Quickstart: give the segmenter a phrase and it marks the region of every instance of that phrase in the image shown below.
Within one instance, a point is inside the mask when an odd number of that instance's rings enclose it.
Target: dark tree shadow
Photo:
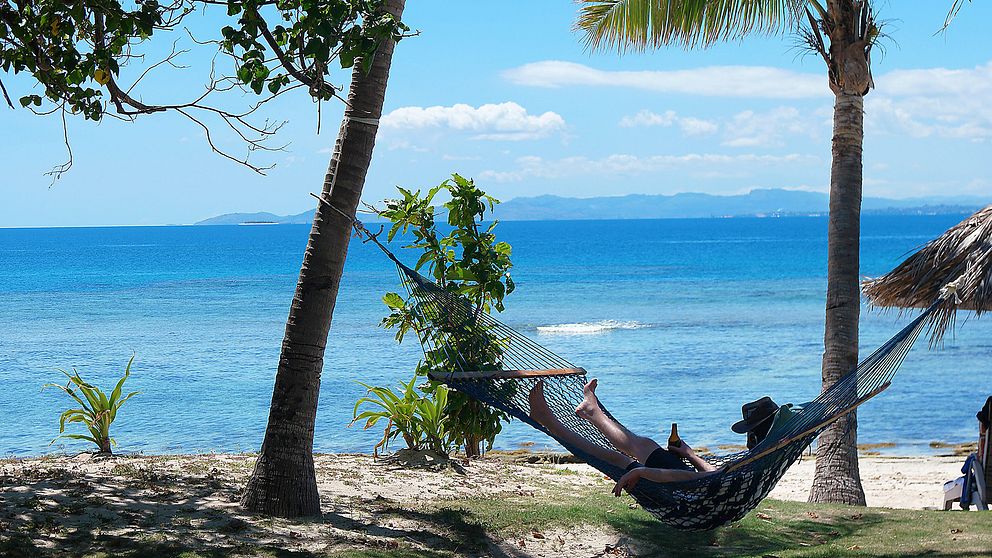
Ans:
[[[48,468],[30,471],[20,477],[0,476],[0,557],[69,557],[105,554],[125,558],[177,558],[194,551],[197,558],[227,558],[261,555],[279,558],[315,558],[342,553],[347,557],[469,557],[524,558],[556,552],[548,547],[522,548],[492,527],[493,515],[508,511],[531,513],[529,506],[546,511],[547,502],[500,501],[494,511],[476,511],[457,500],[423,505],[401,503],[381,497],[375,499],[347,498],[323,502],[324,516],[310,520],[282,520],[248,515],[239,508],[240,485],[230,471],[186,471],[167,473],[152,467],[129,467],[126,461],[109,476],[88,476],[69,469]],[[773,510],[774,520],[765,522],[755,512],[743,521],[710,532],[684,532],[665,526],[640,510],[598,508],[605,503],[588,499],[572,502],[567,496],[561,505],[583,510],[591,524],[610,527],[621,539],[603,551],[602,556],[777,556],[781,554],[849,557],[865,555],[860,549],[838,549],[830,542],[849,538],[863,530],[884,531],[885,514],[863,509],[846,518],[835,514],[827,520]],[[976,553],[957,549],[949,541],[945,549],[890,554],[895,556],[962,558]]]

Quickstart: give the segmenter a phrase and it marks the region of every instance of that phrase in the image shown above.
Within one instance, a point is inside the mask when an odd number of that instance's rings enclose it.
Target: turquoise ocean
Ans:
[[[41,390],[43,383],[63,381],[59,368],[77,367],[91,382],[111,385],[133,352],[136,356],[130,387],[141,391],[120,413],[116,427],[118,451],[147,453],[257,451],[263,433],[284,325],[309,229],[306,225],[0,229],[0,454],[17,456],[86,449],[82,442],[51,442],[67,400],[57,390]],[[512,244],[517,287],[500,319],[600,378],[600,396],[614,414],[636,431],[662,438],[673,421],[691,444],[709,446],[743,441],[728,428],[739,417],[741,404],[767,394],[780,403],[813,399],[819,391],[826,266],[826,221],[825,217],[523,222],[500,223],[497,234]],[[920,340],[889,390],[860,409],[860,442],[896,442],[898,454],[928,453],[931,440],[966,441],[976,438],[975,413],[992,390],[992,319],[974,320],[965,312],[955,333],[936,351]],[[385,313],[381,294],[400,288],[394,266],[373,247],[356,242],[351,247],[331,331],[322,381],[315,447],[320,452],[370,451],[379,434],[348,426],[355,400],[364,393],[357,380],[388,386],[410,377],[420,349],[412,338],[401,346],[376,325]],[[877,277],[899,263],[907,254],[963,218],[950,216],[866,216],[863,220],[862,273]],[[911,314],[862,312],[861,350],[864,356],[904,325]],[[496,441],[497,449],[549,444],[542,435],[513,422]],[[401,258],[416,261],[396,244]]]

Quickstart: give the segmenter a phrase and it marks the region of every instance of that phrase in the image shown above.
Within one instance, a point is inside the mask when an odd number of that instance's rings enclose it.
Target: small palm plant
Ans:
[[[367,390],[367,394],[355,403],[352,424],[365,419],[364,429],[373,428],[382,418],[387,421],[382,438],[374,447],[374,456],[378,457],[380,450],[387,451],[390,441],[398,437],[402,437],[408,448],[414,450],[428,450],[441,455],[448,455],[452,449],[453,441],[445,409],[448,403],[448,389],[443,386],[436,386],[430,394],[421,394],[416,385],[418,381],[424,379],[419,375],[415,375],[409,382],[400,382],[400,390],[396,392],[389,388],[373,386],[359,382]],[[373,408],[359,412],[362,405],[369,405]]]
[[[110,436],[110,428],[123,404],[139,392],[135,391],[122,396],[123,387],[130,374],[130,369],[135,357],[132,355],[122,376],[108,397],[104,391],[84,381],[74,367],[71,373],[59,369],[69,380],[65,385],[52,383],[46,384],[44,388],[53,387],[61,390],[78,403],[81,407],[68,409],[61,414],[59,421],[59,436],[53,439],[52,443],[61,438],[65,438],[89,441],[97,445],[99,454],[112,454],[112,445],[116,445],[116,441]],[[79,422],[86,426],[88,434],[65,433],[66,425]]]
[[[364,429],[372,428],[383,418],[388,421],[382,438],[374,447],[374,456],[378,456],[380,450],[387,450],[389,442],[398,436],[402,436],[407,446],[412,449],[419,446],[420,433],[416,421],[416,403],[419,398],[415,385],[419,377],[415,376],[408,382],[400,382],[399,394],[386,387],[372,386],[361,382],[357,382],[367,390],[367,396],[358,399],[354,408],[352,424],[365,419]],[[359,413],[359,409],[365,403],[377,408]]]

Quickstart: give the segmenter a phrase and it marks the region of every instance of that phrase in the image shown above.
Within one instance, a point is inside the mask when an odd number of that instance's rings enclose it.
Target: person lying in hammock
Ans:
[[[662,447],[652,439],[635,434],[606,414],[600,405],[596,394],[597,380],[593,379],[583,387],[584,399],[575,410],[576,415],[586,420],[601,432],[620,452],[593,443],[565,426],[551,411],[544,394],[544,381],[538,382],[529,394],[530,416],[562,442],[594,457],[627,471],[614,486],[613,493],[619,497],[624,489],[630,491],[641,478],[656,482],[670,482],[690,480],[712,474],[720,470],[697,455],[690,446],[683,441],[677,446]],[[755,417],[734,425],[734,430],[744,434],[743,428],[753,429],[753,423],[768,421]],[[683,459],[689,462],[693,467],[688,466]]]

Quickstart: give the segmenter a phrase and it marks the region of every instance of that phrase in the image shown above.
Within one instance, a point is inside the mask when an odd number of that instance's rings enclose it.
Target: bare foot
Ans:
[[[543,425],[547,426],[549,419],[554,416],[547,403],[544,392],[544,380],[538,382],[530,392],[529,397],[530,415],[534,420]]]
[[[600,406],[595,391],[598,384],[598,380],[594,378],[587,383],[583,388],[584,398],[582,402],[576,407],[575,411],[576,415],[585,419],[589,419],[592,415],[600,410]]]

